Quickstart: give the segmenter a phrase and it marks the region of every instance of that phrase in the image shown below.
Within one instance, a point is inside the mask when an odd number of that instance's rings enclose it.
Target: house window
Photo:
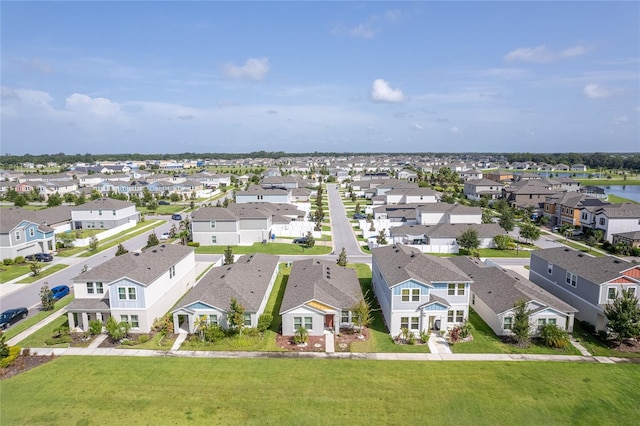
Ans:
[[[129,287],[128,290],[128,299],[131,300],[136,300],[136,288],[134,287]]]
[[[600,218],[599,220],[599,224],[603,226],[605,225],[605,218]]]
[[[636,294],[636,287],[628,287],[627,290],[631,296],[635,296]]]
[[[411,300],[414,301],[420,301],[420,289],[412,289],[412,293]]]
[[[411,330],[419,330],[419,317],[411,317]]]
[[[548,262],[547,271],[549,275],[552,275],[553,271],[553,264],[550,262]]]
[[[101,282],[96,282],[95,284],[96,294],[103,294],[103,283]]]
[[[447,322],[452,323],[454,322],[454,311],[452,310],[450,310],[448,311]]]
[[[548,324],[552,325],[556,325],[557,321],[555,318],[551,318],[547,320]]]
[[[615,287],[608,287],[608,291],[607,298],[608,300],[612,300],[616,299],[617,295],[617,291]]]
[[[408,329],[409,327],[409,317],[401,317],[400,323],[400,327],[401,329],[405,328]]]
[[[410,290],[408,289],[402,289],[401,294],[401,298],[402,302],[408,302],[410,299]]]
[[[129,319],[127,315],[122,315],[120,316],[121,320],[120,322],[128,323],[129,321]]]
[[[346,310],[348,311],[343,310],[342,312],[341,310],[341,323],[349,323],[350,321],[350,311]]]
[[[503,320],[503,328],[504,330],[508,330],[512,329],[512,317],[504,317]]]
[[[212,244],[216,244],[217,242],[217,236],[212,236],[211,238],[211,242]]]
[[[294,331],[302,327],[303,327],[303,319],[304,321],[304,328],[309,330],[313,328],[312,323],[312,317],[294,317]]]
[[[99,214],[101,216],[102,214],[102,210],[99,210],[98,212],[98,216]]]
[[[209,325],[213,325],[217,326],[218,324],[218,316],[213,314],[209,315]]]
[[[465,283],[458,283],[457,287],[458,293],[457,291],[457,295],[462,296],[466,295],[465,294]]]
[[[132,328],[139,328],[139,322],[138,315],[131,315],[130,318],[130,323]]]
[[[122,287],[119,287],[118,290],[118,296],[119,300],[126,300],[126,288]]]
[[[35,229],[32,227],[33,228],[29,228],[29,236],[31,237],[35,236]]]
[[[448,295],[451,296],[455,295],[455,284],[451,283],[449,284],[448,285]]]
[[[313,328],[313,324],[312,317],[306,317],[304,318],[305,322],[305,327],[308,331],[309,330]]]
[[[244,326],[246,326],[250,327],[252,325],[251,322],[251,315],[247,313],[245,313],[244,316]]]
[[[537,326],[538,330],[541,330],[546,324],[546,319],[538,319],[537,322]]]
[[[216,227],[216,222],[214,221],[210,221],[210,227],[211,229],[215,229]]]
[[[464,310],[457,310],[455,311],[456,315],[455,318],[457,323],[460,323],[464,321]]]
[[[15,239],[18,240],[22,239],[21,238],[20,232],[18,231],[16,231],[14,235],[15,235]]]
[[[175,265],[169,268],[169,274],[170,278],[173,278],[175,275]]]
[[[94,283],[90,282],[88,282],[87,285],[87,294],[94,294]]]
[[[112,210],[112,215],[116,216],[114,215],[116,215],[116,210]]]
[[[576,275],[572,273],[567,271],[566,276],[566,283],[574,287],[576,287],[577,283],[577,277]]]

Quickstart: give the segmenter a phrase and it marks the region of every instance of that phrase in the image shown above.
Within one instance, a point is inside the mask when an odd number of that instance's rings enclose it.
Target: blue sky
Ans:
[[[629,2],[61,2],[2,2],[1,18],[1,154],[110,153],[250,152],[260,150],[294,152],[640,152],[640,2]]]

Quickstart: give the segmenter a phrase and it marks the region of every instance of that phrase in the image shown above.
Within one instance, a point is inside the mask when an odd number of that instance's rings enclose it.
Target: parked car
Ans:
[[[170,202],[165,200],[161,200],[157,203],[160,205],[170,205]]]
[[[355,213],[353,217],[355,219],[366,219],[367,217],[367,215],[360,213]]]
[[[573,229],[572,232],[572,236],[581,236],[583,234],[582,230],[578,229]]]
[[[25,256],[25,260],[30,261],[49,262],[53,260],[53,256],[51,254],[47,253],[36,253],[34,254]]]
[[[70,288],[66,285],[60,285],[55,287],[51,288],[52,296],[54,300],[58,300],[69,294],[70,290]]]
[[[28,309],[25,307],[21,307],[17,308],[11,309],[5,311],[0,314],[0,328],[5,329],[16,322],[28,316]]]
[[[552,230],[554,232],[559,232],[559,231],[561,227],[557,225],[553,227]]]
[[[167,241],[170,237],[170,233],[166,232],[162,234],[161,235],[159,238],[160,241]]]
[[[182,220],[182,216],[179,214],[173,214],[171,217],[172,220],[178,220],[178,221]]]
[[[302,238],[297,238],[293,240],[293,243],[298,244],[306,244],[308,240],[307,237],[300,237]]]

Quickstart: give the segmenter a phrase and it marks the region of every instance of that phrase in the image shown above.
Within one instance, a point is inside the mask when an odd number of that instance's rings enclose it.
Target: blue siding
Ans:
[[[215,307],[199,302],[197,302],[190,305],[186,306],[186,308],[195,310],[198,309],[204,310],[208,309],[212,309]]]
[[[433,284],[435,289],[445,289],[445,291],[448,287],[448,283],[436,283],[434,284]]]
[[[448,308],[442,305],[438,304],[435,304],[427,306],[423,309],[426,311],[447,311]]]
[[[429,295],[429,287],[424,284],[411,280],[404,283],[393,288],[393,295],[397,296],[401,295],[401,290],[404,289],[420,288],[421,290],[420,295]]]

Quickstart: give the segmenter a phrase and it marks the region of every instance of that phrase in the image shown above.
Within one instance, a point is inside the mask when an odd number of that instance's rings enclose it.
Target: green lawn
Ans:
[[[28,263],[22,264],[0,265],[0,283],[5,283],[27,274],[31,272],[30,266]]]
[[[640,358],[640,353],[634,353],[622,352],[611,348],[601,341],[592,335],[586,332],[580,321],[576,320],[574,324],[573,336],[577,340],[594,356],[621,357]]]
[[[633,365],[602,365],[594,363],[494,362],[395,362],[355,360],[272,359],[232,359],[109,357],[74,357],[59,357],[40,367],[3,381],[0,402],[3,424],[98,425],[132,424],[241,424],[245,425],[418,424],[503,425],[523,424],[568,425],[635,425],[640,415],[640,369]]]
[[[259,243],[255,243],[251,246],[231,246],[234,254],[240,254],[263,253],[281,255],[321,255],[330,253],[332,249],[331,246],[326,246],[316,245],[310,249],[305,248],[298,244],[288,243],[269,243],[265,244]],[[196,248],[196,254],[223,254],[227,246],[202,246]]]
[[[155,215],[161,215],[165,214],[165,215],[177,213],[189,207],[189,202],[185,205],[181,204],[173,203],[169,205],[158,205],[157,210],[151,211],[146,207],[139,207],[137,208],[141,213]]]
[[[621,197],[613,194],[608,194],[608,196],[607,201],[608,201],[613,204],[626,203],[632,203],[637,204],[638,202],[634,200],[626,198]]]
[[[32,275],[22,280],[18,281],[18,283],[32,283],[53,274],[69,266],[65,264],[55,264],[45,269],[41,270],[40,274],[36,276]],[[50,285],[51,288],[56,285]]]
[[[152,233],[155,228],[155,224],[159,224],[163,222],[162,220],[149,220],[139,223],[133,228],[118,234],[112,237],[102,241],[100,241],[96,251],[91,251],[87,250],[79,255],[81,257],[90,257],[100,252],[108,249],[126,241],[135,236],[145,233]]]
[[[54,309],[50,311],[40,311],[36,314],[29,317],[10,327],[8,330],[4,331],[7,340],[8,340],[16,336],[25,330],[36,324],[69,304],[74,298],[72,297],[64,297],[64,298],[55,302]]]
[[[45,340],[50,338],[53,336],[54,330],[62,326],[68,326],[68,319],[66,315],[62,315],[61,317],[57,318],[50,323],[30,335],[20,342],[19,341],[18,346],[31,348],[60,347],[69,347],[68,343],[49,346],[45,344]]]
[[[500,337],[497,336],[493,331],[480,317],[474,310],[470,308],[469,320],[472,327],[471,333],[474,341],[454,344],[451,347],[453,353],[476,353],[527,354],[577,355],[581,354],[577,349],[572,346],[565,351],[549,348],[541,344],[537,339],[533,339],[530,347],[525,349],[519,348],[514,345],[502,342]]]
[[[599,257],[607,256],[608,255],[597,250],[589,249],[589,247],[585,247],[584,245],[578,244],[568,239],[558,239],[557,242],[563,244],[580,251],[590,254],[594,256]]]

